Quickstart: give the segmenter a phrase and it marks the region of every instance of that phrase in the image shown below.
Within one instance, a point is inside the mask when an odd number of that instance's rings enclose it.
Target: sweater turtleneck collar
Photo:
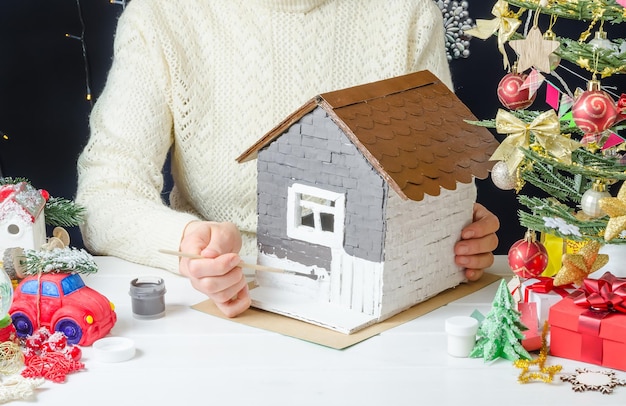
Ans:
[[[255,0],[260,6],[277,11],[291,13],[306,13],[318,7],[329,0]]]

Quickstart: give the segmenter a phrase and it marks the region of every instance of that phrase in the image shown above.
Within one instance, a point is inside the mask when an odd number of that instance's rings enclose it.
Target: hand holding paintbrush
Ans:
[[[254,269],[255,271],[280,273],[306,277],[318,282],[318,275],[312,270],[308,273],[302,273],[242,262],[238,254],[241,247],[241,235],[234,223],[226,222],[193,221],[185,228],[180,244],[180,250],[171,250],[163,249],[158,251],[169,255],[173,255],[186,259],[180,261],[179,268],[180,273],[188,277],[194,288],[210,297],[219,309],[228,317],[233,317],[245,311],[252,303],[248,292],[248,283],[244,276],[238,268]],[[204,259],[204,261],[194,261],[194,259]],[[196,254],[202,252],[205,256]]]
[[[192,221],[185,226],[177,251],[168,250],[169,255],[175,255],[181,258],[178,262],[178,269],[180,273],[188,278],[195,289],[207,295],[227,317],[234,317],[248,309],[251,304],[251,299],[248,292],[248,282],[240,266],[241,258],[238,253],[241,249],[242,243],[241,233],[233,222]],[[190,258],[190,254],[203,258],[202,260]]]
[[[255,264],[248,263],[241,261],[238,266],[242,268],[256,270],[261,271],[281,273],[290,272],[281,269]],[[183,252],[164,249],[159,249],[159,252],[165,254],[194,259],[207,259],[207,258],[197,254]]]

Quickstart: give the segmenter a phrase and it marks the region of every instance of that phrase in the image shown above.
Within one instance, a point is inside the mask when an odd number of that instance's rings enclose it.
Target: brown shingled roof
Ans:
[[[424,194],[438,196],[441,188],[455,190],[457,182],[470,183],[473,176],[482,179],[486,178],[495,162],[488,160],[499,143],[486,128],[469,124],[464,120],[477,120],[468,108],[438,78],[428,71],[421,71],[415,73],[322,94],[314,98],[289,116],[240,156],[236,160],[243,162],[255,158],[258,151],[284,132],[293,124],[317,106],[323,107],[342,130],[401,197],[417,201],[423,200]]]

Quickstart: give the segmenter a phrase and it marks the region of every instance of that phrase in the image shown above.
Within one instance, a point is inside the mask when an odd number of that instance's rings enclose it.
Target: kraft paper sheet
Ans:
[[[390,318],[349,335],[277,314],[254,308],[250,308],[242,314],[234,318],[225,317],[210,299],[192,306],[193,309],[224,319],[308,341],[335,349],[343,349],[363,341],[382,332],[405,323],[456,300],[475,292],[503,278],[497,275],[485,272],[479,281],[464,283],[449,289]]]

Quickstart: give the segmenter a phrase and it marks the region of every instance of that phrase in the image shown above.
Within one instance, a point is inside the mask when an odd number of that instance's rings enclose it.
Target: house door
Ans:
[[[382,265],[348,255],[343,248],[343,243],[345,224],[345,194],[335,192],[304,184],[295,183],[288,188],[287,221],[287,235],[292,238],[329,247],[332,253],[330,276],[330,302],[361,313],[377,316],[380,311],[380,305]]]
[[[382,285],[382,274],[383,264],[375,263],[349,255],[341,248],[337,249],[332,249],[332,256],[330,276],[330,301],[342,307],[376,317],[380,316]]]

